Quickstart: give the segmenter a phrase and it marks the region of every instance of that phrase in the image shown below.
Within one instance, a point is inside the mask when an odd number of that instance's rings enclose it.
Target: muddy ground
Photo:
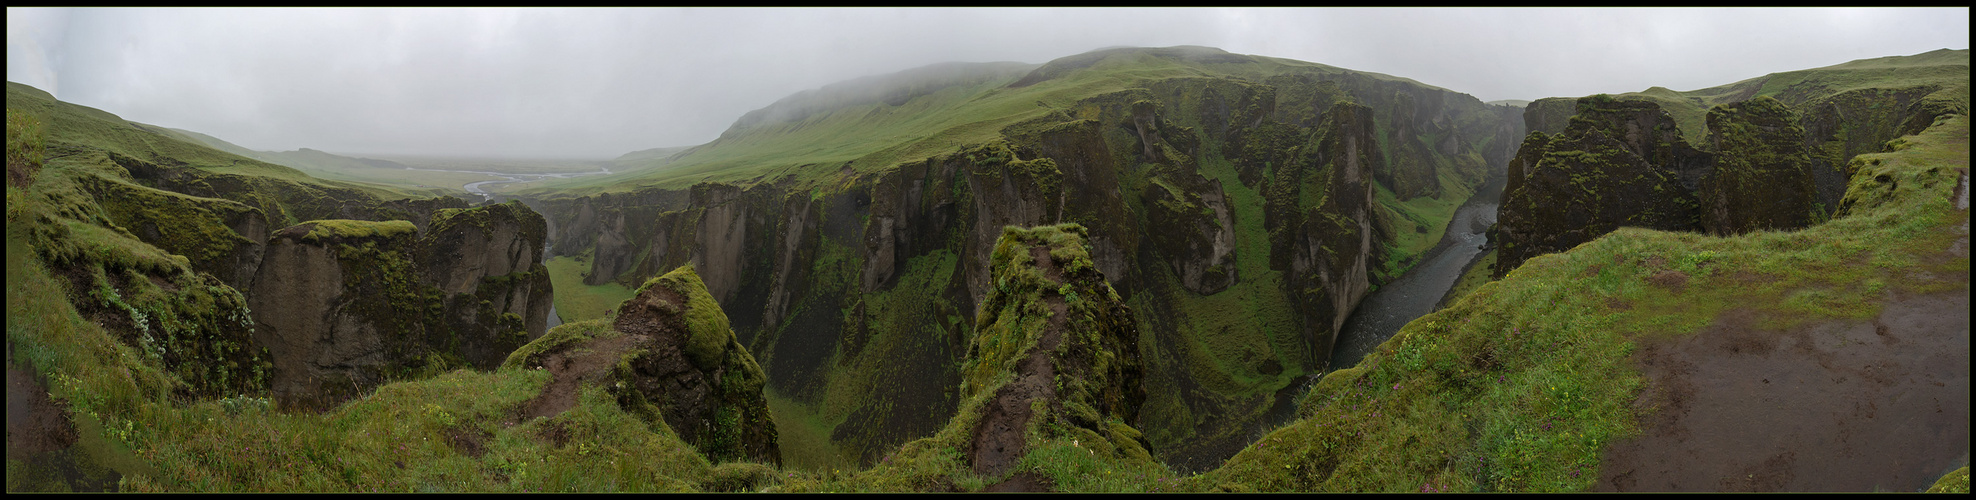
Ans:
[[[1869,321],[1819,321],[1781,330],[1763,328],[1763,316],[1748,309],[1730,309],[1698,335],[1639,344],[1633,360],[1650,381],[1635,405],[1642,413],[1640,437],[1616,443],[1607,450],[1598,491],[1921,491],[1949,470],[1968,465],[1970,444],[1970,300],[1967,274],[1937,277],[1962,283],[1959,291],[1924,295],[1891,292],[1879,315]],[[1959,239],[1937,258],[1967,258],[1967,223]]]

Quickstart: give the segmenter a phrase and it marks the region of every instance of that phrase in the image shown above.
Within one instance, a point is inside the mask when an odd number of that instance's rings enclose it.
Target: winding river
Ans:
[[[560,173],[537,174],[533,173],[509,173],[480,171],[433,169],[427,169],[407,167],[407,170],[435,172],[463,173],[485,175],[503,178],[498,180],[479,181],[465,184],[462,188],[469,193],[481,196],[484,201],[494,200],[495,195],[484,190],[483,187],[499,184],[525,182],[554,178],[569,178],[593,175],[606,175],[612,173],[608,168],[600,167],[600,171],[592,172]]]
[[[1484,185],[1483,190],[1458,209],[1437,246],[1426,254],[1418,265],[1366,297],[1347,319],[1333,347],[1329,366],[1333,369],[1353,366],[1409,322],[1433,311],[1475,258],[1482,253],[1488,228],[1496,222],[1501,181],[1493,181]]]
[[[1490,179],[1456,211],[1440,242],[1425,254],[1420,264],[1365,297],[1346,320],[1334,346],[1326,371],[1353,366],[1410,321],[1433,311],[1473,261],[1481,255],[1489,227],[1495,224],[1504,180],[1498,176]],[[1272,426],[1295,418],[1296,402],[1320,374],[1303,376],[1277,392],[1276,403],[1270,411]]]

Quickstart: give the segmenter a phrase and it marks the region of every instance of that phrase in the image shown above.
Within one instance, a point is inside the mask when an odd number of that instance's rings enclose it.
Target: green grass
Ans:
[[[1439,243],[1454,214],[1476,188],[1465,184],[1453,172],[1440,169],[1437,174],[1444,193],[1438,198],[1424,196],[1402,201],[1383,184],[1375,184],[1375,200],[1379,208],[1385,210],[1393,224],[1394,237],[1383,265],[1388,277],[1398,277],[1418,263],[1418,258]]]
[[[843,415],[839,414],[836,419],[825,419],[814,409],[777,394],[772,388],[764,390],[764,396],[775,419],[785,470],[816,472],[835,470],[853,470],[859,467],[858,458],[849,454],[849,450],[832,442],[831,435],[836,425],[841,422]]]
[[[337,189],[353,189],[387,200],[433,196],[436,192],[315,178],[295,169],[215,149],[204,144],[187,140],[183,134],[165,128],[126,121],[113,114],[56,100],[47,93],[19,83],[8,82],[8,107],[34,116],[47,126],[49,144],[60,144],[111,152],[146,160],[165,158],[212,173],[245,175],[278,180],[301,185]]]
[[[590,252],[581,255],[555,257],[543,262],[549,272],[552,285],[556,291],[554,299],[557,312],[563,322],[569,323],[603,318],[617,309],[618,305],[634,296],[634,291],[613,281],[600,285],[585,285],[582,278],[590,269]]]
[[[1472,266],[1461,276],[1457,280],[1448,293],[1448,303],[1453,303],[1471,294],[1482,285],[1491,282],[1490,275],[1496,260],[1497,250],[1493,248],[1477,257]]]

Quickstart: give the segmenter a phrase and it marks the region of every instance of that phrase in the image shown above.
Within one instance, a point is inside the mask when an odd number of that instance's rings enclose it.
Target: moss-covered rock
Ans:
[[[612,328],[632,339],[633,345],[618,368],[618,376],[625,384],[619,398],[635,407],[650,406],[673,430],[715,462],[742,459],[780,464],[781,458],[776,430],[762,393],[767,377],[752,355],[737,341],[726,317],[692,267],[683,267],[648,281],[635,296],[620,306]]]
[[[1715,235],[1731,235],[1757,230],[1802,228],[1826,217],[1829,208],[1820,203],[1812,170],[1819,167],[1804,146],[1804,130],[1797,125],[1797,115],[1774,98],[1759,97],[1749,101],[1716,106],[1707,115],[1711,143],[1719,160],[1712,176],[1705,179],[1699,196],[1702,207],[1702,226]]]
[[[186,256],[195,270],[211,274],[235,288],[249,293],[253,276],[259,265],[268,231],[266,218],[259,210],[231,200],[194,197],[95,176],[81,178],[90,185],[90,190],[110,218],[142,240],[174,254]]]
[[[545,332],[553,295],[546,267],[541,262],[541,245],[545,238],[545,224],[541,216],[520,203],[511,202],[468,209],[443,209],[436,211],[417,250],[422,281],[437,287],[445,296],[445,322],[460,341],[456,351],[470,364],[489,369],[517,348]]]
[[[1554,135],[1563,132],[1569,124],[1569,120],[1577,111],[1577,99],[1552,97],[1536,100],[1525,106],[1523,117],[1526,128],[1529,132],[1541,132]]]
[[[1532,133],[1512,164],[1515,169],[1499,215],[1498,232],[1502,244],[1494,273],[1501,276],[1533,256],[1569,249],[1625,225],[1670,230],[1698,231],[1700,217],[1694,192],[1713,169],[1713,156],[1687,146],[1672,118],[1650,101],[1618,101],[1601,94],[1577,100],[1579,113],[1571,118],[1569,126],[1555,138]]]
[[[1024,229],[1009,227],[996,245],[992,263],[994,284],[976,318],[976,331],[963,372],[962,398],[976,403],[962,412],[978,415],[966,451],[972,470],[989,477],[1003,475],[1042,440],[1080,437],[1105,446],[1118,457],[1151,460],[1145,440],[1132,426],[1145,396],[1137,345],[1138,334],[1130,313],[1091,262],[1083,226],[1068,224]]]

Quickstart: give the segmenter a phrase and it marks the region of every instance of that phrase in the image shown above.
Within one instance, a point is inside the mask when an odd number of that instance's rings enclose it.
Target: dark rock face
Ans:
[[[273,359],[272,389],[275,400],[283,408],[325,409],[383,383],[389,368],[422,357],[423,326],[415,321],[408,325],[399,321],[424,317],[409,259],[416,241],[416,226],[405,222],[335,221],[306,223],[278,231],[269,241],[249,302],[256,319],[256,343],[267,348]]]
[[[1291,163],[1279,176],[1307,179],[1302,182],[1271,183],[1267,203],[1272,250],[1272,266],[1289,271],[1289,289],[1303,291],[1293,296],[1314,321],[1304,329],[1327,354],[1348,314],[1370,289],[1370,274],[1377,249],[1384,250],[1376,235],[1372,201],[1375,172],[1385,169],[1370,108],[1342,102],[1329,111],[1303,161]],[[1305,207],[1298,200],[1308,197],[1325,200],[1317,206]]]
[[[1829,217],[1838,208],[1848,175],[1839,167],[1856,154],[1878,150],[1887,139],[1918,131],[1940,114],[1954,111],[1953,104],[1923,99],[1938,88],[1926,85],[1904,89],[1863,88],[1809,100],[1803,93],[1817,89],[1788,89],[1775,99],[1766,96],[1712,107],[1706,115],[1710,151],[1699,151],[1686,144],[1672,118],[1648,100],[1618,101],[1602,94],[1576,100],[1578,111],[1555,137],[1537,132],[1554,126],[1559,100],[1548,99],[1535,102],[1525,116],[1532,133],[1510,164],[1498,231],[1503,246],[1494,271],[1500,277],[1532,256],[1565,250],[1622,226],[1705,232],[1721,235],[1805,227]],[[1801,118],[1785,100],[1800,100]]]
[[[541,265],[539,247],[545,234],[542,218],[518,203],[470,209],[442,209],[433,215],[432,229],[422,236],[412,222],[335,220],[309,222],[277,231],[268,242],[248,300],[257,326],[254,340],[273,356],[272,390],[283,408],[325,409],[392,379],[465,365],[491,370],[515,349],[543,333],[552,296],[546,269]]]
[[[1819,201],[1813,170],[1823,166],[1815,163],[1804,145],[1804,130],[1797,125],[1797,117],[1780,102],[1768,97],[1759,97],[1749,101],[1714,107],[1707,115],[1710,139],[1719,159],[1713,176],[1707,180],[1700,193],[1703,210],[1702,224],[1711,234],[1724,235],[1767,229],[1795,229],[1811,225],[1824,211]]]
[[[540,247],[546,236],[545,222],[539,214],[518,203],[502,203],[471,209],[444,209],[435,214],[419,246],[419,266],[423,282],[438,287],[445,298],[446,321],[456,337],[464,340],[456,348],[468,363],[485,369],[497,365],[517,346],[518,335],[523,343],[543,335],[554,298],[546,267],[542,266]]]
[[[1494,274],[1503,275],[1533,256],[1569,249],[1623,226],[1692,231],[1700,229],[1695,191],[1713,169],[1713,156],[1686,145],[1671,117],[1649,101],[1615,101],[1601,95],[1578,100],[1579,112],[1555,139],[1533,132],[1511,165],[1511,174],[1499,218],[1498,234],[1502,241]]]
[[[1400,199],[1405,200],[1421,197],[1438,197],[1442,191],[1437,173],[1433,168],[1400,168],[1404,165],[1432,164],[1437,157],[1429,152],[1429,146],[1417,140],[1395,141],[1389,144],[1392,159],[1391,168],[1374,169],[1374,174],[1379,183],[1389,186]],[[1424,127],[1414,118],[1419,112],[1410,94],[1400,93],[1395,96],[1394,103],[1396,120],[1391,124],[1394,136],[1407,137],[1420,137]]]
[[[1142,204],[1147,207],[1147,224],[1161,229],[1147,235],[1147,242],[1160,252],[1184,289],[1207,296],[1220,291],[1237,282],[1233,211],[1219,181],[1200,175],[1198,161],[1188,151],[1198,147],[1190,142],[1175,143],[1164,139],[1164,135],[1193,139],[1192,131],[1178,130],[1178,134],[1163,134],[1161,124],[1165,121],[1165,128],[1177,128],[1159,117],[1152,102],[1141,100],[1131,104],[1130,124],[1140,141],[1136,163],[1153,165],[1154,180],[1142,190]]]

